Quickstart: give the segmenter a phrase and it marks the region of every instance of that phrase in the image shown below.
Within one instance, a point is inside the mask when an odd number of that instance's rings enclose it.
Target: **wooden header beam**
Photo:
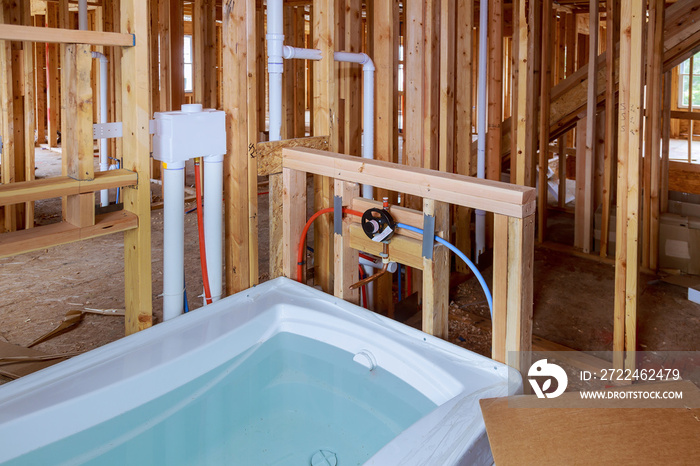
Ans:
[[[496,181],[478,179],[462,175],[452,174],[416,167],[411,167],[379,161],[303,148],[284,148],[283,153],[283,168],[287,168],[356,183],[366,183],[386,189],[457,205],[488,211],[516,218],[524,218],[534,213],[536,193],[534,188],[512,185]]]
[[[134,47],[136,39],[134,34],[130,34],[95,31],[85,31],[57,28],[50,28],[2,24],[0,27],[0,40],[22,41],[31,42],[49,43],[70,44],[82,44],[100,46],[111,46]]]

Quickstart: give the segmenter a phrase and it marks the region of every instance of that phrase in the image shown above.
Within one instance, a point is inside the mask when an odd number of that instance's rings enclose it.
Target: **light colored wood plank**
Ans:
[[[335,255],[334,280],[334,295],[339,298],[352,303],[359,305],[360,295],[358,289],[350,289],[350,286],[357,281],[358,272],[359,256],[358,251],[349,246],[350,238],[349,240],[350,215],[343,217],[342,228],[342,234],[334,233],[334,251]],[[355,183],[349,183],[337,180],[336,179],[334,191],[336,195],[341,197],[343,207],[347,207],[351,205],[353,199],[359,196],[359,185]]]
[[[406,102],[404,116],[404,127],[403,164],[414,167],[422,167],[424,158],[423,133],[423,117],[425,113],[424,82],[424,63],[425,59],[424,50],[424,5],[420,2],[406,2],[405,7],[405,45],[404,50],[405,90],[404,94]],[[420,200],[409,197],[405,205],[411,208],[420,208]]]
[[[422,167],[438,170],[439,166],[439,140],[438,136],[439,126],[440,101],[439,90],[440,85],[439,78],[439,33],[441,26],[439,22],[440,16],[440,0],[424,0],[422,4],[423,10],[423,84],[424,112],[422,116],[422,124],[423,156]],[[420,204],[414,207],[419,208]]]
[[[119,211],[97,216],[94,225],[81,228],[66,222],[62,222],[4,234],[0,235],[0,257],[6,257],[47,248],[76,241],[85,240],[114,233],[133,230],[138,227],[138,220],[136,215],[125,211]]]
[[[433,259],[423,258],[422,329],[425,332],[447,340],[448,335],[449,311],[449,286],[450,258],[449,251],[444,248],[433,248]],[[424,215],[435,216],[436,235],[444,238],[449,232],[449,206],[445,203],[424,199]]]
[[[473,39],[474,5],[472,0],[457,0],[456,23],[460,25],[456,32],[456,61],[455,66],[457,70],[455,86],[455,133],[454,142],[455,172],[462,175],[472,175],[472,169],[472,139],[472,107]],[[455,220],[456,226],[456,247],[471,257],[471,209],[458,206],[456,210]],[[468,266],[461,261],[457,261],[456,270],[461,273],[468,273]]]
[[[508,260],[506,336],[506,363],[510,366],[520,370],[527,370],[529,363],[528,353],[532,347],[533,293],[534,239],[535,215],[524,218],[508,218]]]
[[[283,263],[284,275],[288,278],[306,283],[305,276],[297,277],[297,248],[306,219],[306,173],[301,171],[287,169],[283,169],[282,175],[283,179],[283,245],[284,250]],[[306,267],[302,266],[303,275]]]
[[[503,69],[503,0],[491,0],[488,7],[489,19],[488,44],[488,90],[487,129],[486,140],[487,148],[486,175],[487,179],[500,181],[501,167],[501,134],[503,97],[502,93]]]
[[[64,156],[67,163],[67,175],[78,180],[94,180],[93,139],[93,94],[91,86],[91,76],[92,60],[90,46],[81,44],[68,44],[64,46],[65,52],[63,56],[62,67],[62,96],[65,115],[62,147]],[[65,221],[80,227],[85,227],[94,224],[94,213],[95,199],[94,194],[79,194],[66,197]]]
[[[361,155],[362,127],[362,95],[359,91],[362,87],[362,67],[354,64],[344,64],[343,69],[343,80],[339,85],[345,87],[345,153],[351,155]],[[344,46],[342,50],[355,53],[362,52],[362,35],[363,31],[362,14],[362,0],[344,0]],[[340,16],[338,7],[335,14]],[[340,46],[335,49],[341,50]]]
[[[136,40],[134,36],[130,34],[94,31],[81,31],[59,28],[39,28],[30,26],[3,24],[0,28],[0,40],[38,42],[47,43],[70,44],[80,44],[100,46],[110,46],[131,47],[135,45]]]
[[[585,184],[583,206],[583,253],[591,252],[593,240],[594,190],[594,183],[593,179],[595,168],[597,137],[597,105],[587,105],[585,152],[585,166],[584,170]],[[589,56],[598,57],[598,38],[599,0],[589,0],[589,27],[590,31],[589,40]],[[588,65],[588,102],[596,102],[598,85],[597,80],[598,71],[597,67],[598,59],[592,59]]]
[[[501,215],[494,215],[494,254],[492,290],[493,296],[492,359],[505,364],[507,359],[506,354],[507,315],[508,277],[508,249],[509,245],[508,236],[508,217]]]
[[[59,46],[55,44],[47,44],[46,48],[48,56],[47,69],[47,129],[48,137],[47,141],[50,147],[57,147],[57,133],[60,128],[60,111],[59,90],[60,78],[58,69],[59,55],[58,57]],[[58,23],[58,6],[52,3],[47,5],[46,26],[51,27],[56,27]]]
[[[76,180],[67,176],[61,176],[8,184],[0,185],[0,205],[7,205],[69,195],[84,194],[101,190],[135,185],[137,181],[137,174],[126,170],[120,169],[103,172],[96,172],[94,180]]]
[[[359,158],[309,149],[295,149],[283,149],[283,167],[290,168],[353,182],[365,183],[416,196],[431,198],[438,201],[461,205],[516,217],[525,217],[534,212],[535,189],[488,180],[480,180],[461,175],[444,173],[421,168],[406,167],[375,160],[357,159]]]
[[[646,9],[644,4],[639,2],[631,2],[630,9],[631,36],[629,54],[630,52],[629,106],[627,131],[629,139],[629,152],[627,170],[627,199],[626,220],[627,236],[626,240],[627,254],[625,311],[625,368],[635,368],[637,308],[638,304],[639,257],[640,205],[640,173],[642,141],[640,136],[642,127],[643,63],[644,38],[643,34],[646,17]],[[623,11],[628,0],[623,0],[622,6],[623,10],[622,17],[626,16]],[[621,58],[623,54],[621,46]],[[626,243],[616,243],[621,245]],[[623,101],[621,97],[621,106]]]
[[[389,260],[395,262],[409,266],[417,270],[422,270],[424,266],[422,254],[422,240],[417,239],[401,235],[394,235],[389,248]],[[375,242],[368,238],[362,229],[361,225],[354,223],[350,223],[348,227],[349,231],[349,247],[359,250],[378,256],[383,250],[383,244]],[[437,244],[435,248],[447,248]],[[436,254],[435,249],[433,254]]]
[[[661,62],[663,42],[663,27],[664,23],[663,12],[665,4],[662,0],[654,0],[653,6],[655,11],[653,24],[649,27],[654,29],[654,40],[648,45],[652,52],[652,59],[651,70],[649,75],[652,80],[649,93],[653,106],[651,113],[650,141],[648,145],[651,149],[650,153],[651,163],[649,198],[649,231],[648,236],[642,235],[649,238],[649,256],[648,267],[654,270],[658,267],[659,245],[660,192],[661,182],[661,147],[662,105],[662,79]]]
[[[619,40],[619,0],[607,0],[606,7],[606,54],[605,121],[605,142],[603,194],[601,225],[601,232],[600,253],[601,257],[608,257],[608,246],[610,213],[613,184],[613,169],[616,158],[617,133],[617,114],[615,110],[616,98],[616,45]]]
[[[124,234],[125,290],[126,333],[130,334],[152,326],[151,236],[151,228],[149,163],[149,118],[150,89],[148,72],[149,46],[147,39],[138,42],[136,46],[123,49],[121,63],[121,94],[123,125],[123,168],[137,173],[138,183],[135,188],[127,188],[123,190],[124,210],[138,216],[138,228],[128,231]],[[133,34],[146,38],[148,33],[148,3],[140,0],[121,0],[120,9],[120,27],[124,33]]]
[[[532,171],[534,153],[532,149],[534,145],[536,124],[534,111],[528,100],[534,95],[535,85],[534,79],[535,59],[535,41],[532,36],[533,30],[532,18],[528,13],[526,0],[517,0],[518,32],[518,76],[516,92],[517,99],[514,103],[514,114],[517,118],[516,139],[516,145],[517,151],[514,158],[516,167],[516,184],[523,186],[534,186],[534,177]]]
[[[257,87],[258,82],[255,73],[257,66],[256,60],[258,43],[255,38],[257,34],[262,34],[262,31],[257,31],[256,10],[256,0],[246,0],[246,14],[245,19],[247,48],[245,67],[246,84],[245,93],[247,112],[245,123],[246,127],[248,155],[247,160],[247,182],[248,196],[247,210],[248,220],[247,224],[248,232],[248,275],[249,279],[248,286],[254,286],[259,283],[258,236],[258,195],[257,182],[258,178],[257,159],[250,154],[254,149],[254,144],[259,142],[260,132],[258,125],[257,107],[254,103],[258,101],[257,95],[259,91]],[[211,92],[207,93],[211,96]]]
[[[0,180],[4,184],[15,182],[15,150],[14,103],[15,88],[13,74],[13,58],[12,43],[4,40],[0,45],[0,106],[3,110],[0,114],[1,129],[3,137],[3,148],[1,160],[2,171]],[[0,219],[1,220],[0,231],[14,231],[16,227],[16,217],[15,206],[5,207]],[[0,25],[12,22],[12,15],[11,6],[3,4],[0,10]]]
[[[439,139],[439,159],[438,170],[445,172],[454,172],[454,153],[455,143],[454,139],[455,123],[455,67],[456,33],[455,0],[441,0],[440,9],[440,82]]]
[[[249,175],[247,87],[247,57],[248,45],[246,25],[247,12],[247,3],[233,0],[225,0],[223,7],[223,29],[222,33],[223,53],[223,66],[228,72],[224,73],[223,106],[227,116],[227,155],[224,161],[224,180],[226,293],[231,294],[249,288],[251,279],[250,275],[249,192]]]
[[[335,77],[337,68],[333,56],[335,49],[334,39],[335,11],[335,0],[314,0],[312,17],[314,34],[313,41],[313,48],[321,50],[323,59],[313,64],[314,83],[313,88],[313,136],[329,135],[329,150],[338,151],[340,130],[337,119],[338,115],[337,89]],[[329,218],[321,218],[314,223],[314,263],[316,267],[314,276],[317,284],[325,291],[329,293],[333,290],[333,260],[332,225]],[[316,211],[332,206],[333,186],[330,179],[316,176],[314,180],[315,192],[314,207]]]
[[[35,68],[40,75],[44,65],[38,66],[35,65],[35,61],[34,44],[27,41],[22,44],[23,51],[22,60],[23,68],[22,72],[23,78],[24,97],[23,102],[24,139],[23,143],[24,147],[24,153],[23,180],[27,181],[35,179],[35,131],[37,127],[35,102],[36,98],[35,81]],[[23,224],[24,228],[32,228],[34,225],[34,202],[26,202],[24,206],[24,215]],[[21,2],[21,20],[24,25],[33,25],[31,14],[30,2]]]

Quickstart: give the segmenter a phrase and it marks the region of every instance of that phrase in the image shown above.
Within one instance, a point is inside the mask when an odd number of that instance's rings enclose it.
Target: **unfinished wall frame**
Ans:
[[[423,198],[423,215],[436,215],[436,234],[444,234],[447,203],[490,212],[495,216],[495,241],[493,343],[493,358],[517,368],[524,367],[525,361],[520,361],[518,352],[531,350],[532,340],[532,283],[535,212],[535,189],[435,171],[364,159],[312,149],[286,148],[283,152],[284,214],[284,272],[287,277],[296,279],[296,246],[299,242],[306,211],[306,173],[335,179],[343,205],[350,206],[355,197],[356,183],[365,183],[385,190],[399,192]],[[443,338],[447,336],[448,280],[449,269],[446,251],[441,251],[441,245],[435,246],[434,260],[425,263],[420,253],[421,241],[398,234],[407,244],[399,247],[405,254],[400,261],[423,271],[423,330]],[[345,252],[336,251],[334,268],[336,277],[347,277],[345,271],[356,269],[357,264],[346,264],[355,257]],[[343,280],[335,287],[335,294],[340,297],[353,295],[346,287],[351,280]],[[350,243],[361,235],[353,235],[351,220],[344,219],[343,236],[350,235]],[[335,244],[345,246],[345,239],[336,237]]]
[[[118,232],[124,232],[125,288],[125,331],[129,334],[151,326],[152,320],[149,146],[149,75],[140,71],[148,68],[149,58],[148,2],[137,0],[120,0],[121,32],[105,32],[5,24],[0,25],[0,43],[4,48],[12,41],[61,44],[63,81],[64,169],[67,175],[37,180],[0,184],[0,205],[7,207],[63,195],[67,199],[61,223],[8,232],[0,235],[0,256],[7,256]],[[93,112],[91,78],[93,62],[88,44],[108,47],[121,50],[121,94],[123,126],[123,169],[93,173]],[[94,192],[115,187],[123,188],[124,209],[95,216]],[[62,11],[67,12],[68,1],[59,2],[59,25]],[[20,5],[29,6],[29,0],[24,0]]]

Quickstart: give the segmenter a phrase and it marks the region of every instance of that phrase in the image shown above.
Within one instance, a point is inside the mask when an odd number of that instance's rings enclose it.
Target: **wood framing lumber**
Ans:
[[[508,225],[507,305],[506,318],[506,345],[505,350],[506,364],[520,370],[526,370],[529,366],[528,353],[532,347],[533,297],[534,240],[535,214],[522,218],[508,218]]]
[[[312,16],[313,48],[321,51],[323,59],[313,64],[313,136],[328,135],[330,150],[336,151],[340,149],[339,140],[341,131],[338,120],[338,106],[336,76],[337,67],[334,60],[335,44],[334,30],[335,26],[335,0],[314,0]],[[315,279],[325,292],[331,292],[333,288],[333,261],[334,261],[331,223],[329,218],[320,218],[314,224],[314,249]],[[314,209],[317,211],[332,205],[333,185],[329,178],[314,177]]]
[[[247,10],[247,2],[225,0],[223,6],[223,28],[222,32],[223,54],[223,66],[228,72],[224,73],[223,100],[223,108],[226,113],[227,129],[227,154],[224,160],[225,257],[225,272],[226,293],[230,294],[247,289],[250,285],[250,268],[249,195],[249,152],[248,135],[247,62],[248,42],[246,20],[249,13],[255,14]]]
[[[492,331],[492,359],[502,363],[506,362],[507,305],[508,285],[508,217],[503,215],[494,215],[494,254],[492,290],[493,300]]]
[[[400,235],[393,235],[389,250],[389,260],[395,262],[403,264],[421,271],[424,266],[422,254],[422,241],[411,237]],[[354,223],[350,223],[348,227],[349,233],[349,247],[366,252],[377,256],[383,252],[383,244],[375,242],[368,238],[362,229],[361,225]],[[441,245],[435,245],[436,248],[446,248]]]
[[[64,115],[63,121],[64,135],[62,145],[65,150],[62,154],[66,163],[65,167],[67,175],[78,180],[94,180],[93,135],[93,94],[91,86],[91,78],[92,60],[90,46],[82,44],[67,44],[63,47],[64,52],[61,64],[62,73],[62,103]],[[68,222],[81,227],[85,227],[94,223],[94,211],[95,197],[91,194],[67,195],[64,219]]]
[[[582,248],[585,253],[591,253],[593,242],[594,193],[594,177],[596,154],[596,147],[598,138],[596,130],[598,126],[597,119],[597,105],[588,105],[587,109],[584,170],[585,184],[583,204],[583,243]],[[589,17],[589,56],[593,57],[597,56],[598,49],[599,17],[599,0],[590,0]],[[595,102],[597,97],[598,60],[594,59],[588,63],[588,87],[587,92],[588,102]]]
[[[535,212],[535,189],[513,185],[496,181],[476,179],[461,175],[445,173],[418,167],[408,167],[375,160],[361,159],[355,157],[309,149],[283,149],[283,167],[354,182],[365,183],[395,191],[448,203],[460,205],[515,217],[526,217]]]
[[[0,185],[0,205],[8,205],[69,195],[86,194],[101,190],[135,185],[137,181],[137,173],[123,169],[118,169],[105,172],[96,172],[93,180],[77,180],[68,176],[60,176],[35,180]]]
[[[487,125],[486,142],[487,146],[486,161],[486,179],[500,181],[501,170],[502,120],[503,92],[502,88],[503,76],[503,0],[490,0],[488,10],[489,15],[488,28],[488,57],[483,57],[488,59],[488,79],[487,84],[488,94]]]
[[[119,211],[97,216],[95,224],[85,227],[78,227],[67,222],[63,222],[7,233],[0,235],[0,257],[6,257],[77,241],[84,240],[109,234],[125,231],[132,231],[138,227],[138,220],[137,216],[126,211]]]
[[[445,339],[448,337],[449,309],[449,291],[450,255],[447,247],[437,248],[433,247],[433,254],[431,258],[422,257],[423,263],[422,318],[422,331],[429,334]],[[447,203],[435,201],[430,199],[423,199],[423,215],[435,217],[436,236],[445,238],[449,231],[449,207]]]
[[[455,104],[454,143],[455,173],[466,175],[472,175],[472,83],[473,61],[472,51],[473,45],[473,23],[474,19],[473,0],[458,0],[456,6],[457,24],[461,25],[456,31],[456,57],[455,68],[460,71],[455,73]],[[468,208],[457,207],[454,221],[456,225],[456,246],[463,251],[471,251],[471,212]],[[468,266],[459,260],[456,267],[458,272],[467,274]]]
[[[122,48],[121,71],[121,95],[123,126],[123,168],[137,173],[138,179],[137,186],[123,189],[124,210],[137,216],[137,228],[129,230],[124,234],[125,292],[125,325],[127,335],[152,326],[151,233],[150,189],[149,110],[150,102],[149,67],[149,40],[141,40],[135,47]],[[149,24],[148,3],[141,0],[120,0],[120,26],[123,32],[147,37]]]
[[[81,31],[69,29],[57,28],[44,28],[29,26],[2,24],[0,27],[0,40],[21,41],[48,43],[71,44],[80,44],[100,46],[110,46],[131,47],[136,44],[136,39],[135,35],[131,34],[95,31]]]
[[[284,275],[291,279],[300,281],[305,284],[305,276],[297,277],[297,249],[301,236],[304,225],[306,223],[305,216],[300,213],[306,213],[306,173],[301,171],[287,169],[283,169],[282,173],[283,179],[283,248],[284,252],[283,263]],[[302,266],[302,274],[304,274],[306,267]]]
[[[359,254],[358,250],[349,246],[350,240],[349,229],[351,215],[343,217],[341,233],[334,232],[334,252],[335,256],[334,267],[334,295],[346,301],[359,305],[360,295],[358,289],[350,289],[350,286],[357,281],[358,274]],[[359,196],[360,190],[358,184],[335,180],[335,185],[334,189],[335,195],[341,197],[341,203],[343,207],[349,207],[354,199]]]

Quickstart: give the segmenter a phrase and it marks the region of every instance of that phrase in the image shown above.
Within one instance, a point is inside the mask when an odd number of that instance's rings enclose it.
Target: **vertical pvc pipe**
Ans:
[[[487,58],[488,2],[480,2],[479,49],[478,92],[477,98],[478,116],[478,139],[477,178],[485,178],[486,135],[486,84]],[[476,220],[475,224],[476,234],[476,258],[478,263],[479,257],[485,250],[485,212],[482,210],[476,210]]]
[[[163,320],[168,320],[183,314],[184,310],[184,214],[184,199],[185,163],[163,163],[163,200],[164,204],[163,225]]]
[[[269,141],[277,141],[281,139],[282,114],[282,89],[284,26],[283,25],[283,0],[268,0],[267,5],[267,34],[266,34],[268,54],[268,64],[269,84],[268,88],[269,102]]]
[[[105,55],[99,52],[92,52],[92,57],[95,59],[99,59],[100,65],[100,115],[99,122],[103,124],[107,122],[107,76],[108,72],[107,65],[108,61]],[[100,171],[105,171],[109,170],[107,151],[107,139],[103,137],[100,141]],[[109,191],[105,189],[100,191],[100,205],[104,207],[109,204]]]
[[[374,159],[374,79],[375,67],[370,59],[367,64],[363,65],[363,80],[364,84],[363,105],[364,110],[363,117],[363,129],[362,152],[362,158]],[[366,184],[362,184],[362,197],[370,199],[373,199],[373,186]]]
[[[88,17],[87,4],[87,0],[79,0],[78,5],[79,30],[88,30]]]
[[[207,269],[212,302],[221,299],[223,288],[223,221],[222,217],[223,207],[223,155],[218,156],[208,156],[203,158],[204,172],[204,213],[204,229]]]

